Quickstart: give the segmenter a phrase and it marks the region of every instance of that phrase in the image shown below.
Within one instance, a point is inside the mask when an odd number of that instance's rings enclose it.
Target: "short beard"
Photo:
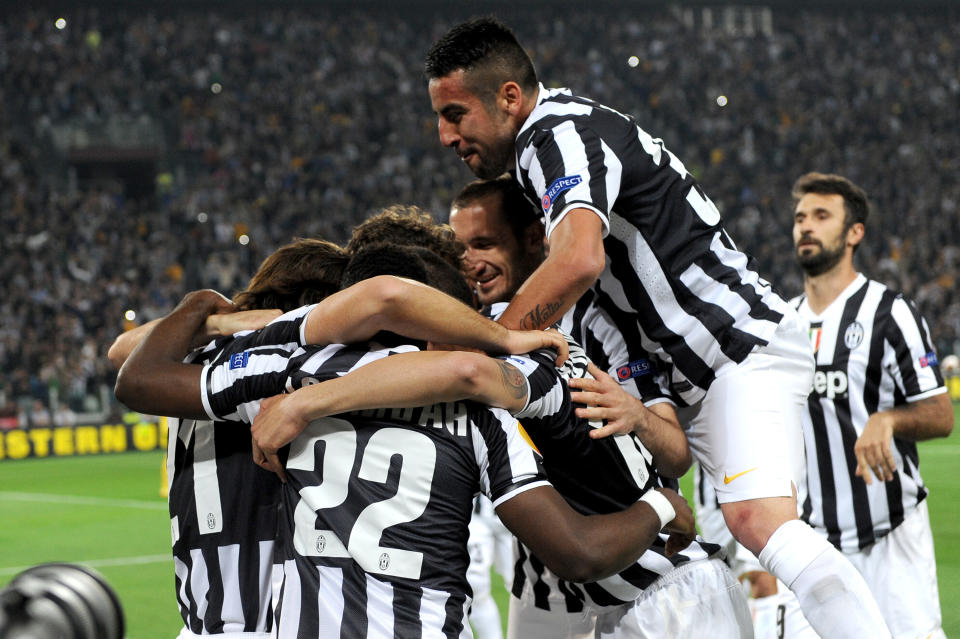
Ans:
[[[499,151],[487,161],[481,161],[474,172],[477,177],[483,180],[491,180],[497,178],[509,169],[512,154],[514,151],[512,144],[508,147],[505,147],[504,151]]]
[[[841,244],[840,246],[833,249],[826,248],[821,244],[821,252],[806,255],[796,252],[796,258],[798,263],[808,277],[815,277],[823,274],[829,271],[841,261],[845,253],[845,246]]]

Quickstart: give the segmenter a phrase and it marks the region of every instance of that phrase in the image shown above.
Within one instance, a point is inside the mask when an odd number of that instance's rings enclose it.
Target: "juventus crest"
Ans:
[[[861,344],[864,336],[864,327],[857,321],[855,321],[849,324],[844,333],[844,344],[848,349],[852,350]]]

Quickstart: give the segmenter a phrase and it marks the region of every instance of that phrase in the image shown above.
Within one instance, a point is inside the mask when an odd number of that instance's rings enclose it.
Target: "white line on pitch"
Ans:
[[[167,562],[172,560],[172,554],[165,554],[161,555],[151,555],[131,557],[87,560],[69,562],[92,568],[117,567]],[[32,566],[18,566],[16,567],[0,568],[0,576],[16,575]]]
[[[109,507],[121,507],[167,511],[167,506],[166,502],[156,501],[116,499],[82,496],[62,495],[42,493],[16,492],[10,491],[0,491],[0,500],[55,503]]]

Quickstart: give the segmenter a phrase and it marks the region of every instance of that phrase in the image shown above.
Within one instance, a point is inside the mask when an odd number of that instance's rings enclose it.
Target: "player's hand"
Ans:
[[[568,381],[569,388],[578,390],[570,393],[572,401],[587,405],[576,409],[576,416],[591,420],[606,420],[606,424],[589,432],[590,437],[596,439],[618,434],[628,434],[642,428],[647,409],[640,401],[628,393],[609,375],[590,362],[587,369],[594,379],[584,378],[573,378]]]
[[[178,306],[178,308],[188,306],[204,311],[209,315],[221,313],[229,313],[235,311],[235,306],[232,301],[213,289],[203,289],[190,292],[186,294]]]
[[[289,443],[305,429],[309,422],[303,418],[296,405],[296,393],[284,395],[278,395],[263,400],[251,428],[253,440],[271,466],[281,467],[282,466],[277,455],[278,450]]]
[[[855,443],[854,450],[857,461],[856,475],[861,477],[868,486],[872,483],[872,475],[881,481],[888,481],[894,479],[896,472],[896,464],[892,451],[893,427],[893,416],[880,412],[870,416],[865,425],[862,433]]]
[[[670,533],[667,541],[665,550],[668,557],[681,551],[690,545],[696,536],[696,528],[694,515],[686,499],[671,489],[663,488],[657,488],[656,490],[665,496],[671,503],[676,513],[674,519],[665,526],[664,530]]]
[[[253,461],[259,466],[276,474],[282,483],[286,483],[287,480],[285,471],[276,454],[268,457],[257,444],[255,440],[251,439],[252,452],[253,456]]]
[[[558,331],[551,329],[546,331],[536,330],[510,330],[504,345],[509,354],[524,354],[544,348],[550,349],[558,353],[554,364],[559,367],[566,361],[569,355],[569,346],[565,338]]]
[[[252,310],[216,314],[208,317],[205,326],[207,334],[210,338],[221,336],[229,336],[241,331],[250,330],[256,330],[262,328],[282,314],[279,309],[258,309]]]

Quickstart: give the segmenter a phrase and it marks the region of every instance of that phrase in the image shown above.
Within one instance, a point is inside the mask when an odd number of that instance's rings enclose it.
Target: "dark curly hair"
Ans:
[[[461,258],[465,249],[462,243],[456,239],[451,228],[445,224],[438,224],[429,213],[415,206],[395,205],[382,210],[369,218],[355,228],[353,234],[346,247],[347,252],[353,255],[365,247],[376,244],[387,243],[424,247],[434,252],[458,270],[461,266]]]

